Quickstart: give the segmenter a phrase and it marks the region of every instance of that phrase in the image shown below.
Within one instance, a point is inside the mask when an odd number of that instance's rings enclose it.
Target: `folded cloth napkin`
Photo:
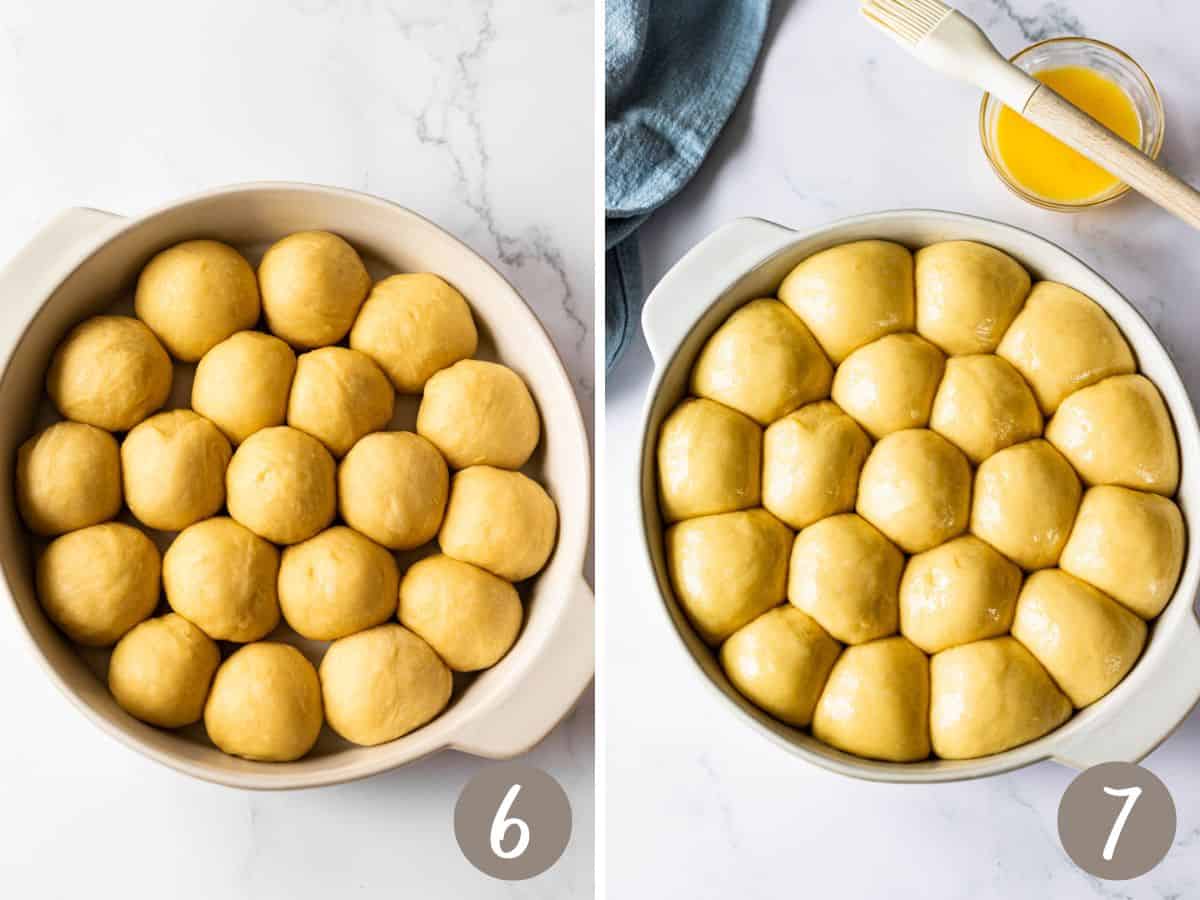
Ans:
[[[747,82],[761,47],[771,0],[608,0],[606,7],[606,365],[610,369],[631,341],[643,297],[636,231],[648,216],[675,195],[696,172],[735,106]]]

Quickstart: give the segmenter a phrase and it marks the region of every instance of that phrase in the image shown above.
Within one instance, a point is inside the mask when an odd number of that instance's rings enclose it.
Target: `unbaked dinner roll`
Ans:
[[[1184,523],[1180,510],[1172,501],[1161,496],[1116,486],[1100,485],[1089,489],[1084,495],[1071,535],[1063,551],[1059,565],[1065,571],[1101,590],[1144,619],[1152,619],[1160,614],[1172,596],[1182,567],[1186,538]]]
[[[916,313],[917,332],[950,355],[990,353],[994,351],[1029,293],[1032,281],[1024,268],[1008,255],[990,246],[970,241],[946,241],[923,247],[915,255]]]
[[[1012,365],[1001,357],[983,354],[953,357],[947,360],[945,373],[933,404],[929,427],[949,440],[977,465],[1003,448],[1038,437],[1042,434],[1043,419],[1032,390]]]
[[[804,406],[772,424],[765,432],[763,443],[762,502],[767,509],[794,529],[800,529],[828,516],[853,510],[860,473],[871,447],[870,438],[856,422],[831,401],[820,401]]]
[[[677,599],[702,639],[714,646],[762,613],[784,601],[792,533],[784,524],[762,508],[686,520],[668,528],[665,538],[668,568]]]
[[[1042,569],[1056,564],[1069,536],[1079,504],[1082,491],[1078,478],[1068,462],[1047,441],[1036,439],[1004,449],[983,462],[977,470],[970,524],[971,531],[1026,570]]]
[[[452,691],[452,673],[423,639],[397,624],[384,624],[334,642],[327,651],[320,665],[320,676],[326,714],[330,727],[345,739],[360,745],[373,746],[396,739],[429,722],[446,707]]]
[[[439,554],[419,561],[409,568],[400,584],[398,616],[401,623],[429,643],[443,661],[454,671],[467,672],[490,668],[506,654],[515,641],[523,620],[523,610],[517,591],[509,582],[475,566]]]
[[[428,440],[410,432],[378,432],[362,438],[341,461],[337,473],[339,510],[346,523],[381,545],[393,549],[412,549],[435,537],[443,520],[449,489],[449,473],[444,459]]]
[[[190,410],[178,409],[154,415],[133,428],[120,446],[125,501],[136,518],[151,529],[177,531],[220,511],[225,501],[225,474],[232,452],[229,443],[213,423]]]
[[[1001,752],[1042,737],[1066,721],[1072,713],[1071,702],[1058,688],[1036,658],[1013,638],[1005,636],[971,643],[942,651],[931,659],[931,736],[934,753],[944,759],[970,759]]]
[[[260,536],[279,544],[297,543],[316,534],[327,526],[334,517],[336,504],[335,463],[323,445],[313,437],[293,428],[281,426],[258,431],[242,443],[234,454],[226,472],[227,505],[230,516]]]
[[[930,753],[929,720],[930,688],[929,663],[926,655],[905,638],[897,636],[846,648],[835,664],[813,714],[812,729],[816,738],[838,749],[863,757],[895,762],[913,762],[925,759]]]
[[[896,243],[877,240],[867,240],[839,245],[815,254],[797,265],[785,278],[778,291],[779,298],[803,320],[828,356],[837,365],[856,349],[887,334],[913,330],[915,320],[913,258],[908,249]]]
[[[110,522],[88,527],[62,535],[50,543],[38,560],[36,577],[38,598],[49,618],[74,642],[86,646],[103,647],[112,645],[132,627],[150,616],[159,602],[160,558],[155,544],[139,529],[120,523]]]
[[[498,363],[466,359],[436,373],[426,382],[416,421],[416,431],[435,445],[453,468],[462,469],[474,465],[486,465],[517,470],[529,459],[538,443],[540,432],[539,414],[527,386],[516,372]]]
[[[37,535],[52,536],[103,522],[115,517],[120,510],[122,499],[120,459],[118,444],[110,433],[90,425],[63,420],[33,435],[21,445],[17,457],[16,491],[18,507],[26,526]]]
[[[844,643],[857,644],[894,634],[898,626],[898,589],[905,557],[885,536],[860,516],[850,513],[824,519],[804,528],[795,540],[790,559],[787,595],[791,603],[811,616],[835,638]]]
[[[692,393],[728,405],[765,425],[806,403],[828,397],[833,373],[830,363],[803,322],[780,302],[772,299],[759,299],[746,304],[731,315],[706,342],[692,370],[690,383]]]
[[[197,365],[192,386],[191,403],[193,409],[216,424],[231,443],[237,445],[257,431],[285,423],[288,399],[296,366],[296,357],[289,345],[277,337],[254,331],[244,331],[233,335],[215,346],[204,355]]]
[[[138,279],[135,296],[135,313],[156,335],[172,356],[184,362],[195,362],[217,344],[236,332],[253,327],[259,318],[260,304],[258,285],[253,268],[239,252],[226,244],[211,240],[193,240],[178,244],[157,254],[142,271]]]
[[[371,285],[371,279],[358,253],[342,237],[323,231],[307,231],[289,235],[270,246],[260,263],[258,274],[263,312],[270,331],[297,348],[313,348],[337,343],[348,333]]]
[[[761,498],[762,445],[763,432],[759,425],[747,416],[721,404],[705,399],[692,398],[683,401],[671,412],[660,428],[657,452],[659,491],[664,518],[669,522],[700,516],[734,511],[759,505]]]
[[[814,708],[842,647],[812,617],[789,605],[784,605],[763,614],[731,635],[720,648],[720,659],[725,673],[737,690],[757,706],[784,722],[799,727],[806,727],[811,721]]]
[[[900,631],[926,653],[933,654],[950,647],[1007,634],[1011,626],[1022,577],[1021,569],[982,541],[972,535],[963,535],[940,546],[914,556],[907,563],[899,588]]]
[[[1087,484],[1114,484],[1169,496],[1175,494],[1179,481],[1179,455],[1176,437],[1169,413],[1156,387],[1143,375],[1123,375],[1106,379],[1067,398],[1046,428],[1046,438],[1062,452]]]
[[[482,568],[509,581],[517,582],[533,576],[545,566],[554,548],[557,535],[557,510],[554,502],[541,485],[521,473],[484,466],[475,466],[456,473],[452,481],[444,518],[438,536],[439,545],[446,555]]]
[[[395,559],[389,551],[349,527],[335,526],[304,542],[284,548],[280,560],[278,578],[278,600],[284,619],[301,636],[315,640],[333,640],[385,622],[396,612],[399,573]]]
[[[1021,311],[1001,340],[996,352],[1013,364],[1031,386],[1043,412],[1049,416],[1069,394],[1111,375],[1134,372],[1136,367],[1133,355],[1123,335],[1101,307],[1085,295],[1065,285],[1044,281],[1035,284]]]
[[[915,334],[891,334],[867,344],[851,353],[837,369],[832,386],[832,399],[877,439],[895,431],[926,426],[945,365],[945,356],[934,346]]]
[[[247,643],[267,636],[278,624],[280,616],[277,591],[279,552],[271,543],[229,518],[217,517],[194,524],[181,532],[167,549],[163,559],[163,583],[167,599],[172,609],[199,627],[213,639]]]
[[[47,392],[63,417],[111,431],[127,431],[165,403],[170,392],[173,376],[171,359],[151,331],[139,320],[124,316],[103,315],[88,319],[73,328],[55,350],[46,378]]]
[[[349,334],[350,346],[371,356],[388,376],[397,391],[407,394],[420,393],[431,376],[440,370],[475,354],[478,341],[476,327],[468,304],[460,293],[438,276],[428,273],[408,273],[390,276],[374,284]]]
[[[971,473],[968,461],[959,450],[939,435],[923,428],[891,433],[874,446],[863,468],[857,502],[857,512],[908,553],[919,553],[955,537],[966,528],[970,509]]]
[[[110,659],[107,678],[108,687],[119,705],[135,718],[163,728],[177,728],[200,721],[213,676],[221,661],[217,645],[197,627],[179,615],[172,613],[137,624],[117,644]]]
[[[216,673],[204,712],[204,723],[210,739],[225,753],[253,760],[276,762],[292,761],[305,755],[316,742],[323,722],[321,688],[316,669],[302,653],[291,645],[272,642],[259,642],[242,647],[225,660]]]
[[[368,356],[355,350],[339,347],[324,347],[299,356],[287,406],[287,424],[311,435],[321,441],[334,456],[340,458],[364,435],[384,428],[391,419],[394,411],[395,394],[386,376]]]

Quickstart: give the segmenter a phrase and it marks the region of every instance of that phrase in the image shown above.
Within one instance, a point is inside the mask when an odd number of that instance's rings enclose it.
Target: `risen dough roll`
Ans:
[[[679,602],[702,638],[714,647],[735,631],[785,599],[788,559],[792,541],[791,531],[764,509],[754,509],[682,521],[666,531],[666,554],[671,580]]]
[[[52,541],[37,562],[37,588],[39,601],[49,617],[72,641],[85,646],[102,647],[112,645],[131,628],[151,615],[159,601],[160,559],[156,546],[143,532],[125,524],[110,522],[70,532]]]
[[[445,555],[487,570],[509,581],[516,582],[531,577],[544,567],[554,549],[557,533],[557,512],[554,501],[538,483],[520,473],[483,466],[463,469],[454,476],[444,518],[437,539]]]
[[[916,315],[918,332],[950,355],[993,353],[1030,291],[1031,278],[1024,268],[1008,255],[990,246],[968,241],[946,241],[922,248],[915,255]]]
[[[273,244],[263,257],[258,272],[263,312],[270,331],[295,347],[312,348],[334,344],[346,336],[371,285],[371,279],[357,252],[342,237],[323,231],[307,231],[290,235]]]
[[[191,404],[194,410],[212,421],[235,446],[257,431],[283,424],[286,417],[288,398],[296,368],[296,355],[285,342],[273,336],[254,331],[244,331],[233,335],[215,346],[203,356],[197,366],[192,387]]]
[[[179,615],[173,613],[162,617],[147,620],[134,627],[117,644],[110,659],[107,680],[110,691],[122,709],[138,719],[163,728],[177,728],[197,722],[202,716],[212,678],[220,662],[220,654],[216,644],[198,628]]]
[[[444,709],[450,698],[452,687],[452,674],[424,640],[399,625],[385,624],[336,641],[330,646],[321,663],[320,675],[326,713],[331,728],[344,738],[359,745],[373,746],[396,739],[430,721]]]
[[[430,541],[437,532],[445,513],[449,488],[449,474],[445,461],[429,441],[411,432],[380,432],[363,437],[346,455],[338,468],[338,498],[340,513],[347,524],[384,546],[393,549],[410,549]]]
[[[1001,357],[990,355],[955,356],[947,361],[945,373],[933,404],[930,428],[950,440],[977,466],[1000,449],[1041,436],[1043,422],[1041,413],[1031,389],[1012,365]]]
[[[121,446],[124,495],[130,509],[140,522],[155,530],[176,531],[216,513],[225,502],[225,474],[232,452],[229,443],[213,423],[190,410],[180,409],[157,414],[144,421],[130,431]]]
[[[514,371],[500,364],[468,359],[456,363],[432,376],[425,385],[416,423],[416,431],[435,445],[453,468],[461,469],[474,465],[487,465],[518,470],[529,458],[539,441],[540,421],[536,406],[523,380]]]
[[[407,571],[400,585],[398,615],[401,623],[429,643],[443,661],[453,670],[464,672],[486,669],[500,660],[516,641],[523,617],[522,605],[515,589],[510,583],[484,570],[444,555],[436,555],[417,562]]]
[[[762,466],[762,429],[750,418],[724,405],[705,399],[688,399],[675,408],[661,426],[657,450],[660,497],[665,519],[669,522],[758,506],[761,498],[760,477]]]
[[[259,318],[260,306],[258,286],[253,269],[237,250],[220,242],[209,240],[193,240],[176,245],[157,254],[140,273],[135,294],[135,311],[174,357],[185,362],[195,362],[217,344],[236,332],[253,327]]]
[[[171,359],[149,329],[137,319],[123,316],[96,316],[81,323],[71,330],[55,351],[46,378],[47,391],[63,417],[112,431],[127,431],[164,404],[170,392],[173,376]]]
[[[334,456],[340,458],[364,435],[384,428],[393,416],[395,394],[386,376],[368,356],[357,351],[340,347],[327,347],[302,354],[298,359],[287,408],[287,424],[321,440]]]
[[[350,333],[349,346],[370,355],[389,377],[397,391],[408,394],[420,393],[432,375],[458,361],[473,356],[477,348],[477,332],[469,306],[461,294],[438,276],[426,272],[390,276],[375,284],[362,307]]]
[[[691,393],[728,405],[765,425],[802,405],[828,396],[832,377],[832,367],[804,323],[781,303],[772,299],[759,299],[745,305],[728,318],[704,345],[691,373]]]
[[[242,443],[234,454],[226,473],[227,504],[229,513],[234,519],[260,536],[279,544],[296,543],[313,536],[327,526],[334,517],[336,504],[335,463],[323,445],[314,438],[296,429],[283,426],[260,430]]]
[[[52,536],[109,520],[119,513],[122,499],[120,457],[117,443],[110,433],[92,426],[63,420],[27,439],[18,451],[16,485],[18,506],[26,526],[35,533],[44,536]]]
[[[945,359],[941,351],[925,340],[913,334],[894,334],[883,337],[852,352],[837,369],[832,388],[832,399],[877,439],[895,431],[926,426],[945,365]]]

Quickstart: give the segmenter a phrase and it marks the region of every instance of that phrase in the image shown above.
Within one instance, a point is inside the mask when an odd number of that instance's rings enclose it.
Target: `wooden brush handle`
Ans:
[[[1023,116],[1123,181],[1162,207],[1200,230],[1200,192],[1165,169],[1144,153],[1108,129],[1044,85],[1038,85],[1025,106]]]

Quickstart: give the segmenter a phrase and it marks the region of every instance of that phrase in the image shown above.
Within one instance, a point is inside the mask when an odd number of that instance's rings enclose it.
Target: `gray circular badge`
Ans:
[[[515,881],[530,878],[547,870],[560,858],[569,841],[572,828],[571,808],[565,791],[553,777],[536,767],[514,762],[491,765],[477,773],[468,783],[460,795],[455,808],[454,825],[456,839],[464,855],[479,870],[500,880]]]
[[[1061,798],[1058,815],[1058,829],[1063,848],[1079,867],[1090,874],[1108,880],[1125,880],[1140,876],[1150,871],[1163,859],[1174,841],[1177,821],[1175,805],[1167,788],[1157,776],[1138,765],[1121,762],[1109,762],[1089,768],[1075,778]]]

